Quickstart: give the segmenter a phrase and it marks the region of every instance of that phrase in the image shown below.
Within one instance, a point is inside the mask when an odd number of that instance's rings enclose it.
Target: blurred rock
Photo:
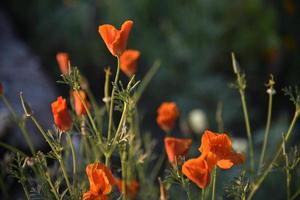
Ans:
[[[13,29],[12,24],[9,19],[5,14],[3,10],[0,10],[0,80],[4,85],[4,90],[5,94],[16,111],[21,117],[23,113],[19,97],[19,92],[22,91],[26,99],[30,103],[35,115],[45,129],[52,127],[52,120],[50,104],[56,97],[56,92],[52,84],[45,73],[42,70],[42,68],[38,58],[34,56],[26,44],[17,37]],[[0,125],[0,131],[6,130],[6,132],[0,133],[1,141],[6,134],[5,141],[13,145],[18,145],[25,149],[26,145],[23,137],[17,127],[14,123],[9,124],[10,120],[1,120]],[[37,130],[31,122],[27,122],[31,138],[35,146],[41,146],[43,140]],[[7,117],[7,111],[2,101],[0,101],[0,105],[1,115],[6,119]],[[12,132],[12,133],[7,134],[7,125]]]

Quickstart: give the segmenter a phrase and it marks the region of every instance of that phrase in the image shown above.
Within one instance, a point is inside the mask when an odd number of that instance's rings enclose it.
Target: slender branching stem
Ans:
[[[13,119],[18,126],[21,131],[22,134],[29,148],[32,155],[35,155],[35,150],[29,136],[29,134],[25,126],[25,122],[19,120],[17,115],[16,113],[9,102],[5,96],[6,95],[1,95],[2,99],[4,103],[8,109]]]
[[[25,183],[25,179],[24,181],[22,177],[20,180],[20,182],[24,191],[25,195],[27,199],[27,200],[31,200],[29,191],[28,190]]]
[[[43,136],[46,141],[47,142],[54,153],[57,159],[58,160],[62,170],[63,174],[64,177],[69,191],[70,195],[72,195],[71,185],[67,174],[66,171],[65,165],[59,152],[58,151],[58,150],[50,140],[43,128],[41,126],[33,115],[30,115],[31,120],[32,120],[38,129],[40,133],[42,133]]]
[[[286,190],[287,200],[290,200],[290,187],[291,177],[289,165],[289,161],[288,154],[286,152],[284,137],[283,138],[283,142],[282,144],[283,148],[282,146],[283,155],[285,158],[285,168],[284,168],[286,175]]]
[[[271,78],[269,82],[268,97],[268,108],[267,121],[265,130],[264,139],[262,150],[260,157],[259,166],[261,168],[263,164],[266,150],[267,148],[269,132],[270,132],[271,119],[272,113],[273,95],[273,86],[275,82],[274,81],[272,75]]]
[[[199,195],[201,200],[204,200],[205,198],[205,191],[204,187],[201,191],[201,195]]]
[[[21,155],[25,157],[28,157],[28,155],[19,149],[11,145],[4,143],[0,141],[0,147],[4,148],[14,153],[19,153]]]
[[[110,164],[110,158],[112,154],[115,149],[117,143],[117,139],[118,139],[121,132],[121,130],[126,120],[126,118],[128,107],[128,103],[124,103],[123,111],[122,114],[118,127],[116,131],[116,133],[110,146],[110,148],[106,154],[105,155],[105,162],[106,166],[109,166]]]
[[[160,60],[155,60],[155,61],[150,69],[147,73],[143,80],[142,81],[141,85],[140,86],[135,94],[135,99],[136,103],[138,102],[140,98],[147,86],[149,84],[153,77],[156,73],[159,68],[160,68],[161,64]]]
[[[253,183],[252,188],[252,189],[249,194],[247,200],[251,200],[254,195],[262,183],[270,172],[273,166],[274,165],[281,154],[282,152],[282,142],[287,142],[293,130],[298,117],[300,112],[297,108],[291,123],[287,132],[284,136],[284,139],[279,146],[278,150],[276,152],[274,157],[263,172],[261,176],[258,179],[258,180]]]
[[[290,199],[293,200],[295,200],[297,196],[298,197],[300,194],[300,186],[292,196]]]
[[[48,173],[46,173],[46,179],[51,188],[52,192],[54,195],[56,200],[60,200],[59,196],[56,189],[55,188]]]
[[[115,88],[116,90],[115,86],[113,86],[110,99],[109,114],[108,134],[107,139],[108,137],[108,141],[109,143],[112,137],[113,118],[114,101],[115,95]],[[114,85],[117,85],[119,79],[120,65],[120,60],[118,56],[117,59],[117,69],[114,82]]]
[[[102,136],[100,131],[98,131],[98,130],[95,123],[90,111],[87,106],[85,102],[80,94],[80,91],[79,93],[78,89],[75,90],[79,98],[86,111],[88,117],[93,129],[95,132],[97,136],[99,144],[101,145],[102,143],[102,139],[101,141]]]
[[[245,95],[245,93],[243,89],[241,89],[239,90],[242,103],[243,111],[245,122],[247,134],[249,146],[250,153],[249,151],[250,157],[250,165],[252,172],[254,169],[254,153],[252,137],[250,122],[249,117],[247,106]]]
[[[73,167],[73,185],[75,185],[76,181],[77,172],[76,168],[77,170],[77,162],[75,149],[73,144],[72,139],[70,135],[70,133],[66,133],[67,135],[67,139],[70,146],[72,155]]]
[[[215,167],[213,171],[213,175],[212,190],[212,200],[215,200],[215,190],[217,178],[217,168]]]

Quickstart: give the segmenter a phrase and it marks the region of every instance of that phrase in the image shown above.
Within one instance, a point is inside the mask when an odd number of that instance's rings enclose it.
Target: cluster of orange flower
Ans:
[[[243,155],[234,152],[230,139],[226,134],[217,134],[206,130],[202,137],[200,149],[201,154],[199,157],[188,160],[183,163],[181,158],[185,156],[189,149],[192,143],[192,139],[186,139],[171,137],[169,135],[175,124],[179,116],[178,108],[174,102],[164,102],[158,109],[157,123],[168,135],[164,140],[166,152],[170,163],[173,165],[177,164],[182,165],[182,173],[190,180],[196,184],[201,188],[205,188],[209,184],[211,171],[217,166],[223,169],[229,169],[234,165],[242,163],[245,159]],[[120,58],[120,68],[129,77],[133,75],[136,71],[137,60],[140,56],[140,52],[135,50],[126,50],[127,46],[127,40],[130,32],[133,25],[133,21],[127,21],[123,23],[120,31],[111,25],[105,25],[99,26],[99,32],[107,47],[113,56]],[[131,198],[135,198],[138,187],[138,182],[134,180],[127,184],[126,191],[122,191],[122,181],[114,177],[110,169],[103,164],[99,163],[93,163],[86,166],[86,171],[90,185],[89,191],[85,192],[83,196],[84,200],[108,199],[108,194],[111,193],[113,185],[116,185],[122,193],[127,195]],[[52,109],[55,125],[63,132],[69,131],[72,127],[72,119],[67,107],[66,98],[58,97],[56,101],[52,103]],[[86,94],[83,89],[79,91],[72,91],[75,111],[78,116],[85,115],[90,106]],[[58,53],[57,59],[60,69],[63,74],[69,73],[69,57],[67,53]],[[0,92],[2,92],[2,87],[0,87]]]
[[[208,185],[210,181],[210,173],[216,165],[217,166],[223,169],[228,169],[235,165],[242,163],[245,161],[244,155],[237,153],[233,150],[231,141],[227,134],[219,134],[206,130],[202,137],[201,141],[201,145],[199,148],[201,155],[197,158],[190,159],[183,163],[182,168],[182,172],[189,179],[202,189]],[[177,164],[181,164],[180,158],[186,155],[192,143],[192,139],[183,139],[172,137],[167,137],[164,139],[166,152],[168,156],[169,161],[173,166],[177,160]],[[171,131],[179,115],[178,108],[174,102],[164,102],[158,109],[157,123],[162,129],[168,133]]]
[[[112,54],[120,59],[120,69],[129,77],[136,73],[137,63],[140,53],[139,51],[131,49],[126,50],[128,37],[133,25],[132,21],[129,20],[124,22],[120,31],[113,26],[108,24],[99,26],[99,32],[107,47]],[[121,192],[131,198],[135,198],[138,186],[138,182],[134,180],[127,184],[125,191],[122,191],[122,180],[113,177],[112,172],[104,164],[98,163],[88,164],[86,171],[90,185],[90,190],[83,195],[83,200],[103,200],[107,199],[107,195],[112,191],[112,186],[116,185]],[[57,126],[60,131],[65,132],[69,131],[72,127],[73,122],[67,107],[66,99],[60,96],[56,101],[52,103],[52,111],[55,125]],[[75,111],[78,116],[86,115],[87,111],[86,109],[90,109],[90,105],[87,98],[86,92],[83,89],[78,91],[72,91]],[[68,53],[62,52],[57,54],[56,58],[60,69],[61,73],[65,75],[69,73],[70,59]]]

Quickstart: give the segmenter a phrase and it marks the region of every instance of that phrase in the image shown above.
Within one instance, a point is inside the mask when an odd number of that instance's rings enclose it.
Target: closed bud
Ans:
[[[33,113],[31,108],[24,98],[23,95],[22,91],[21,93],[20,91],[20,96],[22,107],[26,116],[27,117],[33,116],[32,115]]]

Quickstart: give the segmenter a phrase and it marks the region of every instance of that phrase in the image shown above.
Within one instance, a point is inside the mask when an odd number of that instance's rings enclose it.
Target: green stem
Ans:
[[[285,162],[286,160],[286,170],[285,168],[286,176],[286,182],[287,196],[287,200],[290,200],[291,195],[290,194],[290,185],[291,179],[290,180],[291,176],[291,175],[290,173],[288,163],[289,165],[288,157],[286,154],[285,158],[286,156]]]
[[[270,130],[271,121],[272,111],[272,106],[273,102],[272,104],[273,95],[272,92],[273,88],[271,85],[270,90],[271,92],[269,93],[268,110],[267,120],[265,132],[264,136],[264,140],[262,149],[259,165],[260,169],[261,168],[263,164],[266,150],[268,142],[268,137]]]
[[[287,142],[291,134],[296,122],[300,111],[296,110],[296,111],[293,118],[288,130],[284,137],[284,141],[283,139],[274,157],[265,170],[256,182],[254,182],[254,183],[247,199],[247,200],[251,200],[254,195],[258,189],[269,173],[273,167],[273,166],[276,162],[278,158],[281,154],[282,150],[282,146],[283,142]]]
[[[115,94],[115,85],[117,85],[119,77],[120,67],[120,60],[118,56],[117,59],[117,69],[115,78],[114,82],[114,86],[113,86],[111,95],[109,111],[109,119],[108,130],[108,134],[107,139],[108,137],[108,141],[109,143],[112,137],[112,133],[113,117],[114,100]]]
[[[126,119],[127,110],[128,104],[126,103],[124,103],[124,106],[121,118],[117,129],[111,145],[109,150],[107,154],[105,154],[105,162],[106,166],[109,166],[110,164],[110,158],[115,148],[119,134],[120,133],[124,123]]]
[[[73,193],[72,192],[71,185],[67,174],[65,165],[61,157],[59,157],[58,160],[60,164],[63,174],[64,177],[70,194],[72,196]]]
[[[87,114],[90,122],[92,126],[92,127],[96,134],[98,139],[98,141],[101,147],[102,142],[101,137],[102,139],[102,136],[100,132],[98,131],[95,123],[92,117],[91,113],[82,97],[81,96],[78,90],[76,89],[75,91],[79,98],[86,111]]]
[[[15,153],[19,153],[21,155],[25,157],[28,157],[28,155],[22,151],[13,146],[12,146],[8,144],[6,144],[0,141],[0,147],[2,147],[10,151]]]
[[[49,139],[46,133],[38,122],[33,115],[30,115],[31,120],[32,120],[38,129],[42,134],[44,138],[51,148],[60,164],[60,165],[62,169],[65,180],[70,194],[71,196],[72,194],[71,186],[65,169],[65,166],[62,159],[60,154],[59,154],[57,149],[52,143]]]
[[[295,200],[298,195],[300,195],[300,186],[295,193],[294,193],[290,199],[293,200]]]
[[[205,189],[202,189],[201,196],[201,200],[204,200],[205,198]]]
[[[21,131],[22,134],[25,139],[26,142],[29,148],[32,155],[35,155],[35,150],[29,136],[29,134],[26,128],[25,127],[25,122],[20,122],[22,121],[18,120],[18,117],[16,113],[7,99],[4,95],[1,95],[2,99],[4,103],[8,109],[13,119],[18,126]]]
[[[166,153],[164,148],[163,151],[162,151],[158,160],[153,168],[152,172],[151,173],[150,180],[154,181],[158,175],[161,168],[164,163],[164,162],[166,158]]]
[[[70,146],[72,155],[73,167],[73,185],[75,185],[76,181],[76,172],[77,174],[76,169],[77,163],[76,154],[72,140],[72,139],[69,133],[65,133],[67,134],[67,138]]]
[[[135,94],[135,99],[136,103],[138,102],[142,94],[153,77],[161,65],[161,64],[160,60],[156,60],[153,64],[149,71],[148,71],[146,75],[142,81],[140,86]]]
[[[47,181],[51,188],[52,192],[54,195],[56,200],[60,200],[59,196],[53,184],[49,175],[48,173],[46,176]]]
[[[217,169],[215,166],[213,173],[213,178],[212,193],[212,200],[215,200],[215,190],[217,178]]]
[[[122,175],[122,199],[125,200],[127,199],[126,190],[127,177],[126,174],[126,160],[122,157],[126,157],[123,155],[121,155],[122,159],[121,161]],[[124,154],[122,151],[121,154]]]
[[[252,172],[254,169],[254,152],[252,138],[251,128],[250,123],[249,116],[248,112],[247,105],[245,97],[244,89],[240,88],[239,90],[242,103],[243,111],[245,122],[247,134],[249,144],[250,156],[250,165]],[[238,78],[238,80],[241,79],[240,74],[237,74]]]
[[[31,200],[29,191],[28,190],[26,186],[26,185],[23,180],[20,180],[20,182],[25,193],[25,195],[27,199],[27,200]]]

